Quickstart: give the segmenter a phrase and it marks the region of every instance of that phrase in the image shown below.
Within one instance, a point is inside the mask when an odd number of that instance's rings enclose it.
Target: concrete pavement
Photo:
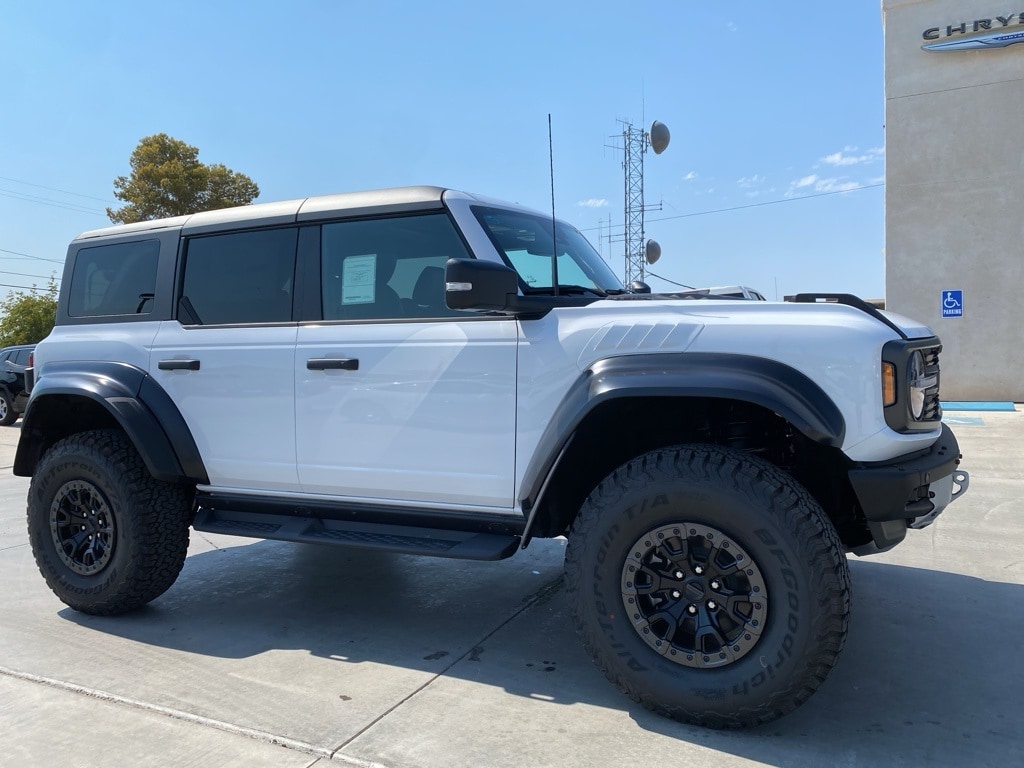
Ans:
[[[929,529],[915,533],[889,554],[851,561],[855,601],[849,640],[836,670],[813,698],[797,712],[757,731],[717,732],[686,726],[650,714],[616,691],[593,666],[572,631],[560,577],[564,541],[538,541],[508,561],[478,564],[192,533],[190,555],[176,584],[153,604],[131,615],[104,619],[71,612],[48,591],[31,557],[23,520],[28,480],[9,475],[19,428],[0,428],[0,710],[0,766],[280,766],[377,765],[399,768],[658,765],[783,766],[857,765],[1000,766],[1024,764],[1024,662],[1018,650],[1024,617],[1024,412],[947,414],[961,443],[972,488]]]

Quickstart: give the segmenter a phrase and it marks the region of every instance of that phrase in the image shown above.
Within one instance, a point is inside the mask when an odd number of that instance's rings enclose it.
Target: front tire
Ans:
[[[49,587],[68,606],[86,613],[102,615],[122,614],[150,602],[173,585],[185,561],[188,545],[192,497],[186,486],[158,481],[151,476],[133,444],[124,433],[114,430],[99,430],[71,435],[52,446],[40,461],[30,485],[27,512],[30,543],[37,564]]]
[[[744,727],[768,722],[798,707],[819,687],[833,667],[845,641],[850,605],[850,579],[847,561],[834,527],[808,492],[779,468],[743,452],[711,445],[686,445],[654,451],[631,460],[607,477],[586,500],[571,529],[565,564],[570,605],[577,630],[598,667],[619,689],[649,709],[681,721],[713,727]]]
[[[7,391],[0,389],[0,426],[8,426],[14,423],[17,419],[19,415],[14,408],[12,399]]]

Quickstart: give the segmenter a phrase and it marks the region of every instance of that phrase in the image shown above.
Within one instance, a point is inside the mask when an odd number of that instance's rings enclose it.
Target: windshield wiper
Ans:
[[[582,294],[589,293],[600,297],[604,297],[609,294],[602,289],[596,287],[568,284],[558,284],[558,292],[566,294]]]
[[[590,295],[602,298],[606,297],[610,294],[603,289],[593,286],[587,286],[571,284],[559,284],[557,288],[557,293],[552,287],[527,287],[524,292],[527,296],[553,296],[553,297],[574,295],[578,296],[583,295]]]

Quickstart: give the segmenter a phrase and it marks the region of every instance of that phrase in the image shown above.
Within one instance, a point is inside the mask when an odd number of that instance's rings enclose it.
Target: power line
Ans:
[[[116,201],[112,201],[107,199],[82,194],[56,188],[33,183],[7,177],[0,176],[0,180],[2,180],[57,192],[63,194],[95,200],[106,203],[117,204]]]
[[[45,288],[41,288],[37,286],[30,286],[16,285],[6,284],[0,283],[0,287],[4,287],[24,290],[35,291],[44,291],[49,290]]]
[[[11,250],[0,248],[0,253],[12,254],[14,257],[25,258],[52,263],[63,264],[65,260],[49,259]]]
[[[22,276],[44,280],[51,280],[58,281],[61,279],[53,274],[48,276],[24,273],[20,273],[0,270],[0,274],[9,275]]]
[[[836,190],[797,197],[762,202],[714,210],[665,217],[658,219],[653,219],[650,221],[662,221],[685,218],[718,213],[772,205],[800,200],[839,194],[844,194],[860,190],[883,187],[884,183],[862,186],[853,189],[841,190]]]
[[[692,290],[697,290],[692,286],[688,285],[677,282],[661,276],[648,269],[646,273],[658,279],[676,286]]]
[[[840,194],[845,194],[861,190],[884,187],[884,183],[860,186],[853,189],[837,190],[775,200],[717,209],[682,214],[647,220],[649,222],[667,221],[746,209],[766,206]],[[590,227],[580,231],[590,231],[601,229],[601,227]]]
[[[0,190],[0,196],[49,206],[82,213],[87,213],[95,215],[106,215],[105,211],[101,212],[96,209],[89,208],[72,203],[63,203],[45,198],[16,192],[9,190]]]

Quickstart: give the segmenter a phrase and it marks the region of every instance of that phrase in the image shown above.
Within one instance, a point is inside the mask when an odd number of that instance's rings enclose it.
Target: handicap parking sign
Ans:
[[[943,290],[941,296],[941,317],[963,317],[963,290]]]

